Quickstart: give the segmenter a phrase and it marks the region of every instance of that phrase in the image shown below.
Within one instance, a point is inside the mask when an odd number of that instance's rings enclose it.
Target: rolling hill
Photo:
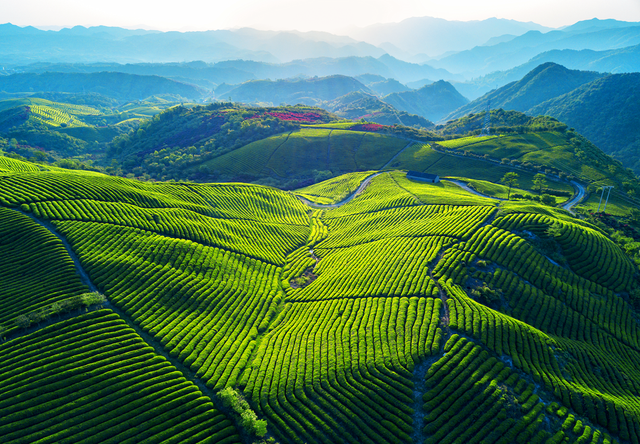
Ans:
[[[532,117],[515,111],[491,110],[492,134],[501,136],[485,140],[478,137],[484,124],[484,112],[467,116],[429,130],[362,122],[341,121],[323,109],[304,107],[249,108],[225,103],[191,108],[176,107],[159,115],[136,132],[115,140],[104,162],[114,172],[159,180],[192,180],[200,182],[225,181],[256,182],[287,189],[303,186],[347,172],[389,169],[402,169],[432,172],[444,176],[472,177],[497,183],[508,171],[518,168],[527,189],[532,189],[532,177],[539,171],[564,178],[574,178],[588,185],[593,192],[601,185],[615,185],[617,198],[635,205],[633,196],[640,195],[640,183],[636,177],[583,136],[556,119],[548,117]],[[627,215],[629,208],[620,210]]]
[[[602,228],[553,208],[532,203],[504,202],[477,196],[447,181],[434,186],[412,181],[399,172],[383,172],[356,198],[333,209],[312,210],[291,193],[257,185],[235,184],[147,183],[99,174],[40,167],[0,156],[0,271],[4,284],[0,290],[0,388],[0,429],[5,443],[56,441],[242,443],[274,438],[283,443],[546,442],[634,442],[640,431],[638,371],[637,266]],[[366,175],[330,181],[305,192],[328,197],[343,194]]]

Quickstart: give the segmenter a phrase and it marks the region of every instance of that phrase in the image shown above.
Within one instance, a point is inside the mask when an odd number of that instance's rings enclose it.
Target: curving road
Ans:
[[[300,201],[311,208],[320,209],[328,209],[339,208],[352,200],[356,197],[363,191],[373,178],[383,173],[381,171],[366,178],[354,192],[342,201],[334,204],[319,204],[312,202],[301,196],[297,196]],[[568,201],[560,207],[575,215],[573,208],[576,205],[586,196],[586,190],[584,186],[578,182],[572,180],[570,183],[572,184],[575,190],[574,196]],[[444,179],[457,185],[466,191],[478,196],[498,201],[506,201],[507,199],[493,197],[479,192],[469,187],[467,183],[458,180],[450,179]]]
[[[353,193],[346,198],[340,202],[333,204],[319,204],[312,202],[305,198],[301,196],[297,195],[299,200],[306,205],[316,209],[331,209],[340,207],[344,205],[352,200],[364,190],[371,180],[383,172],[378,172],[367,177]]]
[[[578,182],[572,180],[570,183],[575,187],[576,191],[575,195],[569,201],[562,205],[562,208],[568,211],[573,214],[575,214],[572,209],[575,205],[579,203],[586,195],[586,191],[583,185]]]
[[[494,197],[484,194],[481,193],[468,186],[468,184],[461,181],[450,179],[444,179],[459,186],[460,187],[469,192],[480,197],[501,201],[506,201],[507,199],[500,198]]]

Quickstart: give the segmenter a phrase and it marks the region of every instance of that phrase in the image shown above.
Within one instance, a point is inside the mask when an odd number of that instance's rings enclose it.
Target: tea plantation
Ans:
[[[39,443],[231,443],[236,442],[339,443],[640,443],[640,323],[630,298],[638,292],[637,265],[599,228],[560,210],[535,204],[515,204],[470,194],[448,180],[432,186],[412,181],[396,170],[375,175],[361,193],[343,206],[310,208],[297,195],[323,205],[340,202],[376,171],[348,174],[292,193],[258,185],[141,182],[89,172],[57,170],[0,157],[0,434],[2,442]],[[295,153],[298,137],[317,138],[322,159],[331,156],[330,129],[306,130],[282,136],[281,145]]]

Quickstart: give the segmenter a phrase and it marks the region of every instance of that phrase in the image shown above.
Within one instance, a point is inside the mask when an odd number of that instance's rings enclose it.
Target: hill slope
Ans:
[[[254,185],[145,183],[95,174],[54,171],[26,171],[9,163],[0,182],[1,248],[12,254],[0,256],[5,284],[0,291],[0,325],[8,329],[7,340],[0,345],[0,377],[6,390],[0,398],[0,429],[7,443],[22,442],[23,437],[124,442],[142,439],[206,442],[252,442],[259,430],[255,415],[233,413],[250,406],[267,424],[267,431],[282,443],[315,442],[437,443],[445,439],[473,442],[633,441],[640,433],[638,370],[640,330],[628,295],[637,295],[636,265],[597,227],[549,207],[490,201],[442,184],[435,186],[410,181],[401,173],[384,173],[374,178],[362,194],[339,208],[314,212],[290,193]],[[103,293],[115,311],[74,312],[52,326],[27,332],[11,319],[14,314],[29,313],[84,291],[82,278]],[[231,387],[241,391],[249,402],[222,413],[211,404],[224,406]],[[24,290],[44,284],[60,290],[39,302],[42,292]],[[65,266],[41,269],[47,255]],[[71,413],[63,420],[50,421],[51,411]],[[194,375],[202,392],[181,375]],[[12,224],[20,225],[26,234],[18,237]],[[31,281],[30,269],[46,274]],[[22,297],[20,306],[6,303]]]

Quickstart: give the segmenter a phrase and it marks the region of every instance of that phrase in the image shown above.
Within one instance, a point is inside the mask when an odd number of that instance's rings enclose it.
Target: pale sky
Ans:
[[[612,18],[625,21],[640,21],[640,0],[312,0],[84,0],[0,0],[0,23],[10,22],[19,26],[31,25],[40,28],[102,25],[170,31],[227,29],[247,26],[265,30],[286,30],[339,32],[354,26],[365,26],[377,23],[398,22],[406,18],[428,16],[460,21],[479,20],[493,17],[535,22],[542,25],[554,28],[593,18],[605,19]]]

